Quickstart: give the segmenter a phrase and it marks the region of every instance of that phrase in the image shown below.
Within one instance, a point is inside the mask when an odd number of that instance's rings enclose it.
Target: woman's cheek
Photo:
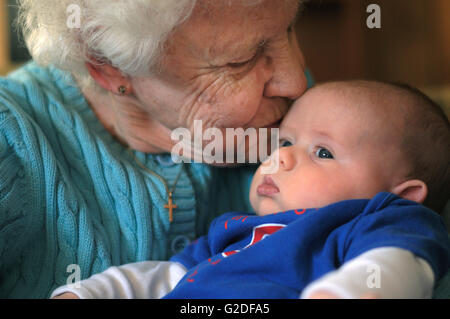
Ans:
[[[264,88],[264,82],[258,79],[256,70],[253,70],[244,77],[238,81],[238,88],[233,93],[232,98],[236,109],[234,112],[241,115],[241,121],[246,127],[257,115],[261,108],[263,98]]]
[[[257,87],[253,86],[254,80],[248,77],[245,77],[239,80],[231,79],[226,81],[222,90],[217,93],[221,95],[215,98],[219,102],[217,106],[218,116],[221,116],[221,121],[217,123],[222,127],[227,127],[231,128],[244,127],[250,122],[258,111],[261,103],[262,95],[262,90]]]
[[[201,120],[204,128],[208,128],[215,127],[220,129],[229,128],[247,127],[258,112],[263,98],[264,84],[261,80],[258,80],[258,73],[255,69],[251,69],[243,73],[237,73],[233,70],[222,69],[199,78],[195,86],[198,87],[189,96],[195,96],[194,104],[184,106],[182,112],[188,120],[188,127],[193,128],[194,120]]]

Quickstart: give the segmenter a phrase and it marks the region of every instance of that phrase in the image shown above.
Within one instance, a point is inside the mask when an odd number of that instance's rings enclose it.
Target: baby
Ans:
[[[309,90],[293,105],[280,126],[280,148],[270,157],[278,161],[279,169],[271,175],[261,175],[261,167],[255,172],[250,191],[250,202],[257,215],[227,213],[214,220],[207,236],[201,237],[167,262],[150,261],[114,267],[75,284],[58,288],[51,296],[87,298],[250,298],[358,298],[370,294],[382,298],[430,298],[435,283],[448,271],[450,264],[450,240],[441,219],[434,211],[441,212],[449,196],[450,128],[448,119],[439,107],[419,91],[406,86],[364,81],[323,83]]]

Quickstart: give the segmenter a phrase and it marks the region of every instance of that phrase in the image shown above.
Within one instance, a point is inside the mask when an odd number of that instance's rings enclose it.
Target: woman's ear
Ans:
[[[416,180],[409,180],[402,183],[394,187],[391,192],[403,198],[420,203],[424,202],[428,194],[428,189],[426,185],[423,181],[415,179]]]
[[[119,70],[113,67],[108,64],[103,64],[92,62],[86,62],[85,64],[87,69],[91,76],[100,86],[106,90],[111,92],[114,94],[118,94],[122,95],[124,94],[118,91],[121,86],[126,89],[127,95],[131,92],[131,85],[128,78],[123,75]]]

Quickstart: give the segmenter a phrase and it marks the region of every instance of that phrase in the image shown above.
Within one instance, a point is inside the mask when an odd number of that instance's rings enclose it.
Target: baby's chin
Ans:
[[[249,198],[252,208],[256,215],[263,216],[298,209],[304,209],[319,208],[324,207],[335,202],[332,200],[327,200],[324,198],[319,199],[321,200],[316,200],[312,198],[298,198],[294,201],[287,201],[283,200],[283,196],[276,194],[272,196],[265,196],[257,194],[256,189],[252,186],[250,192],[250,198]]]
[[[313,203],[305,203],[305,202],[293,204],[292,202],[287,205],[282,205],[272,198],[268,197],[264,197],[260,196],[255,200],[251,201],[252,206],[255,213],[259,216],[264,216],[281,212],[284,212],[297,209],[305,209],[320,208],[328,205],[328,203],[323,202],[319,204],[317,203],[311,204]]]
[[[274,214],[278,212],[281,212],[281,210],[267,210],[261,209],[263,210],[258,210],[256,211],[256,215],[260,216],[264,216]]]
[[[251,202],[253,209],[258,216],[264,216],[281,212],[288,210],[283,207],[280,207],[279,203],[273,198],[272,197],[268,197],[256,195],[256,198],[252,201]]]
[[[254,212],[259,216],[263,216],[276,213],[278,208],[274,204],[272,200],[272,204],[269,198],[261,198],[261,196],[256,195],[255,197],[251,198],[250,199],[251,205]]]

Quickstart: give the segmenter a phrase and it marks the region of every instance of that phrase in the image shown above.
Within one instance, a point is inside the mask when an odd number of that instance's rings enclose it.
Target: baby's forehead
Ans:
[[[380,82],[360,80],[355,80],[351,81],[346,81],[326,82],[313,87],[308,91],[312,94],[325,94],[339,96],[342,98],[353,99],[366,99],[375,102],[387,101],[404,97],[402,91],[389,84]]]
[[[325,131],[332,128],[348,126],[347,131],[351,129],[355,134],[362,133],[366,135],[375,134],[385,140],[389,139],[394,140],[397,135],[402,134],[405,123],[403,113],[405,108],[401,107],[404,103],[402,95],[383,83],[364,81],[349,81],[345,82],[331,82],[317,85],[309,90],[295,103],[285,119],[286,125],[291,126],[295,123],[299,123],[311,128],[320,124]]]
[[[404,106],[410,102],[407,96],[399,89],[385,83],[359,80],[355,81],[328,82],[313,87],[304,94],[293,106],[297,106],[302,99],[315,101],[315,105],[320,104],[316,111],[331,111],[339,107],[344,108],[347,114],[356,113],[369,117],[373,120],[378,119],[384,119],[387,117],[394,117],[400,120],[401,114],[406,111]]]

